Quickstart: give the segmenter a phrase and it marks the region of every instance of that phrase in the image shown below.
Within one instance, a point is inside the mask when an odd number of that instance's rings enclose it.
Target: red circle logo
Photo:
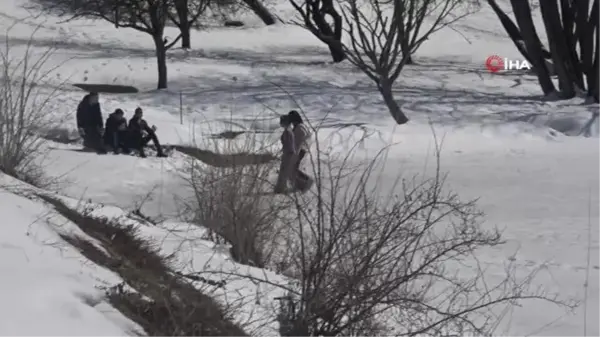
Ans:
[[[495,73],[502,69],[504,69],[504,62],[502,58],[500,56],[496,55],[492,55],[486,59],[485,65],[488,70],[493,73]]]

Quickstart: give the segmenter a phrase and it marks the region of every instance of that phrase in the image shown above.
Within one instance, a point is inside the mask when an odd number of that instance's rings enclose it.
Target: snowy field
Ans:
[[[266,148],[278,142],[278,116],[299,104],[313,124],[320,126],[318,136],[330,151],[342,154],[365,134],[358,151],[363,159],[391,143],[381,180],[426,173],[434,162],[432,127],[443,142],[441,169],[449,174],[448,185],[464,198],[479,198],[478,206],[486,213],[485,226],[501,228],[507,244],[481,252],[478,258],[487,265],[491,277],[502,272],[508,261],[515,262],[521,274],[541,267],[535,283],[583,304],[571,312],[532,300],[513,310],[501,333],[515,335],[582,335],[587,314],[587,335],[599,335],[599,157],[598,124],[592,128],[592,138],[577,135],[599,105],[584,105],[582,100],[542,102],[535,77],[521,74],[488,74],[483,63],[489,55],[519,56],[492,11],[488,8],[431,37],[414,56],[417,65],[406,67],[397,86],[396,97],[412,122],[396,127],[370,80],[346,63],[331,66],[326,48],[308,32],[287,24],[264,27],[251,17],[243,17],[247,28],[211,28],[193,33],[191,51],[173,50],[169,55],[169,90],[156,92],[156,67],[152,41],[148,35],[127,29],[118,30],[103,21],[75,21],[64,23],[53,17],[35,17],[20,6],[21,0],[4,0],[0,10],[0,30],[6,31],[12,56],[23,54],[33,33],[33,50],[56,47],[49,62],[61,66],[50,75],[67,83],[50,102],[51,112],[76,134],[74,111],[84,92],[69,84],[86,82],[131,85],[141,89],[139,94],[100,95],[104,116],[120,107],[130,115],[137,106],[144,108],[146,120],[157,126],[161,143],[172,145],[206,144],[234,150],[244,147],[252,137],[259,137]],[[3,218],[0,239],[0,270],[3,282],[0,290],[0,335],[124,335],[140,328],[102,301],[102,288],[119,283],[118,276],[90,262],[58,237],[61,232],[78,230],[65,220],[56,219],[45,204],[11,192],[11,188],[30,189],[12,179],[0,174],[0,214]],[[204,230],[180,223],[181,199],[189,196],[180,172],[186,161],[180,152],[167,159],[93,154],[75,151],[80,147],[49,142],[43,161],[46,175],[60,178],[59,193],[72,204],[82,199],[107,206],[101,210],[117,217],[138,208],[148,216],[166,220],[160,226],[143,228],[141,233],[162,243],[164,251],[172,253],[185,242],[195,242],[179,257],[194,270],[211,263],[233,270],[248,268],[236,264],[213,243],[200,239]],[[226,131],[246,131],[234,141],[207,141],[211,135]],[[232,284],[237,295],[255,292],[256,284]],[[256,331],[262,334],[276,334],[276,325],[269,324]],[[279,14],[291,12],[283,5]],[[261,311],[270,312],[267,302]]]

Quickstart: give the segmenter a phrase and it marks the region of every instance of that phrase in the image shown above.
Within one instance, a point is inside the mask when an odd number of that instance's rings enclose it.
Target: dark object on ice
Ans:
[[[157,151],[157,157],[166,157],[163,151],[155,131],[157,130],[155,126],[150,127],[147,122],[143,118],[143,111],[139,106],[135,111],[134,116],[129,120],[128,129],[130,140],[130,147],[138,151],[141,157],[147,157],[144,151],[144,147],[147,146],[150,141],[152,141]]]
[[[243,134],[246,132],[244,131],[225,131],[220,133],[211,135],[210,137],[214,139],[230,139],[228,140],[234,139],[238,136]]]
[[[81,83],[76,83],[72,85],[83,90],[90,92],[102,93],[117,94],[127,94],[138,93],[139,91],[138,89],[132,86],[120,85],[103,84]]]
[[[224,22],[224,26],[227,27],[240,27],[244,26],[244,23],[242,21],[236,20],[227,20]]]
[[[184,154],[197,159],[208,165],[215,167],[230,167],[266,164],[277,159],[276,157],[269,153],[245,153],[223,154],[197,148],[196,147],[180,145],[173,145],[174,149]]]
[[[40,130],[41,137],[47,140],[58,143],[63,144],[72,145],[80,143],[80,137],[75,135],[69,128],[61,126],[56,126],[44,130]]]
[[[85,148],[91,148],[102,154],[106,153],[104,146],[102,137],[103,129],[103,122],[100,105],[98,99],[98,93],[92,92],[85,96],[79,104],[77,108],[76,116],[77,126],[80,135],[83,139],[83,144]]]

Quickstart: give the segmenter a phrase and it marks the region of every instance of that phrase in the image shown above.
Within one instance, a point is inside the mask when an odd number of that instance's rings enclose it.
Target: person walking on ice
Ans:
[[[301,165],[302,161],[310,149],[310,143],[312,135],[298,111],[293,110],[288,113],[290,121],[293,126],[292,130],[294,142],[294,146],[296,150],[296,155],[294,159],[292,180],[294,184],[294,188],[303,192],[309,189],[313,182],[310,176],[301,170]]]
[[[312,184],[312,179],[305,173],[300,168],[302,160],[309,151],[309,141],[311,137],[311,133],[304,124],[300,115],[297,111],[293,110],[286,115],[280,117],[280,126],[284,129],[281,136],[282,150],[282,154],[278,178],[274,189],[274,193],[279,194],[288,192],[287,184],[290,182],[294,190],[298,190],[303,192],[309,189]]]
[[[279,194],[285,193],[287,190],[287,182],[290,180],[294,166],[294,159],[296,155],[294,136],[292,129],[292,124],[289,115],[280,116],[280,126],[284,129],[280,138],[282,146],[282,154],[278,177],[274,189],[274,193]]]

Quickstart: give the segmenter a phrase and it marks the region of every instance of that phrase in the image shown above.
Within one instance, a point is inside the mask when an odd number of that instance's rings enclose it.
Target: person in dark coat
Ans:
[[[146,156],[143,148],[151,141],[153,142],[156,148],[158,157],[167,157],[164,153],[156,134],[156,126],[149,127],[148,123],[143,118],[143,111],[139,106],[135,111],[134,116],[129,120],[128,128],[130,143],[130,148],[138,150],[141,157],[145,158]]]
[[[82,99],[77,108],[76,121],[77,119],[77,127],[80,135],[84,141],[83,145],[87,148],[91,148],[95,150],[99,153],[107,153],[103,145],[102,137],[103,129],[103,120],[101,112],[101,108],[99,102],[99,98],[97,93],[89,93]]]
[[[116,109],[107,119],[105,124],[104,141],[105,145],[111,148],[115,154],[124,153],[129,153],[128,138],[128,132],[127,121],[124,115],[124,111],[121,109]]]

